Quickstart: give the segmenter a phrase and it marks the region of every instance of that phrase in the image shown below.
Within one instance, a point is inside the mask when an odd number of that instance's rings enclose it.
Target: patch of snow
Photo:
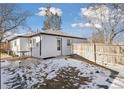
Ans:
[[[20,82],[23,86],[24,83],[26,85],[21,88],[31,88],[31,86],[40,82],[41,83],[45,82],[44,81],[44,78],[49,80],[55,78],[57,74],[60,69],[67,67],[74,67],[78,70],[80,71],[79,76],[88,77],[92,79],[92,81],[91,82],[87,82],[87,85],[81,85],[80,88],[99,88],[98,84],[99,85],[104,85],[109,87],[112,84],[107,81],[108,80],[113,81],[113,79],[109,77],[111,75],[111,71],[88,63],[81,61],[69,58],[66,61],[65,58],[52,58],[54,59],[42,60],[38,60],[38,61],[31,59],[33,60],[25,60],[25,61],[20,63],[20,61],[15,62],[11,62],[7,61],[4,63],[4,62],[0,65],[2,65],[1,72],[1,81],[2,88],[11,88],[11,84],[9,85],[6,84],[6,83],[10,78],[14,78],[17,74],[22,78]],[[16,86],[12,88],[17,88],[20,86],[18,85]],[[101,88],[103,88],[102,86]],[[31,62],[32,61],[34,62]],[[76,83],[75,84],[76,86]]]
[[[19,66],[20,61],[11,62],[6,60],[5,60],[1,62],[1,68],[6,68],[12,66],[12,67],[15,66],[15,67]]]

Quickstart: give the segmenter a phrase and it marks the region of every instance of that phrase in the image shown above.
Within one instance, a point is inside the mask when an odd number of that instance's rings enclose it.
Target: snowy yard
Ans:
[[[118,74],[114,72],[104,68],[96,66],[97,65],[92,65],[88,63],[70,58],[66,58],[62,57],[63,58],[55,58],[44,60],[38,60],[29,58],[25,60],[12,62],[7,61],[3,62],[1,62],[1,82],[2,87],[0,88],[13,88],[17,89],[26,88],[30,89],[31,88],[46,89],[57,88],[59,89],[64,88],[68,89],[72,88],[76,89],[81,88],[81,89],[88,88],[112,88],[112,84],[117,75]],[[124,89],[124,86],[122,86],[123,87]]]

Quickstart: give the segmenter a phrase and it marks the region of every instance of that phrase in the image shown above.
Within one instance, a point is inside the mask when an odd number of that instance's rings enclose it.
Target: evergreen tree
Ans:
[[[43,28],[41,29],[46,30],[60,30],[61,28],[61,16],[60,16],[56,13],[57,14],[53,14],[50,10],[50,7],[47,7],[45,19]]]

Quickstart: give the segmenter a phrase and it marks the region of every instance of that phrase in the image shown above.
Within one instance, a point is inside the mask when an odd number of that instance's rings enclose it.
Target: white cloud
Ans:
[[[50,10],[50,12],[54,14],[54,15],[58,13],[57,12],[55,8],[53,7],[51,7]]]
[[[48,9],[44,7],[40,7],[39,10],[40,10],[44,11]]]
[[[75,23],[70,25],[73,27],[77,27],[84,28],[92,28],[96,27],[97,28],[101,28],[101,25],[100,24],[96,24],[93,26],[92,24],[88,23]]]
[[[39,16],[46,16],[47,12],[45,11],[40,11],[40,12],[36,14]]]
[[[100,24],[95,24],[95,27],[98,28],[102,28]]]
[[[107,21],[110,16],[111,11],[110,8],[105,5],[97,6],[97,5],[94,7],[89,7],[88,9],[82,8],[81,7],[81,12],[80,12],[82,16],[85,16],[91,19],[97,20],[98,19],[102,20],[100,19],[103,18],[101,19]],[[113,11],[113,10],[112,9],[112,11]],[[113,14],[114,14],[114,13],[113,12]]]
[[[78,25],[75,23],[70,25],[73,27],[76,27]]]
[[[61,17],[62,11],[62,10],[57,8],[56,10],[59,17],[60,15]]]
[[[54,15],[61,16],[62,12],[62,10],[58,8],[52,7],[49,9],[50,13],[52,13]],[[44,7],[39,8],[40,12],[36,15],[42,16],[46,16],[47,14],[48,9]]]
[[[87,11],[87,8],[81,8],[81,13],[85,13],[83,12]]]
[[[79,27],[90,27],[92,26],[88,23],[82,24],[84,23],[79,23]]]
[[[58,14],[56,15],[61,16],[62,12],[61,9],[52,7],[51,6],[50,11],[51,13],[55,15]]]

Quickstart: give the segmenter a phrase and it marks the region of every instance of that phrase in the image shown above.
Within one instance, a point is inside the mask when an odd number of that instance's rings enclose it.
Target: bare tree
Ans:
[[[104,43],[104,36],[103,32],[99,32],[93,31],[91,38],[90,36],[90,41],[96,43]]]
[[[105,43],[112,43],[115,37],[119,34],[123,32],[124,32],[124,4],[97,4],[93,6],[88,8],[89,9],[85,9],[85,11],[83,8],[81,13],[83,18],[84,16],[87,20],[87,21],[90,25],[90,27],[94,29],[98,32],[102,32],[104,36],[104,39]]]
[[[8,33],[10,33],[16,30],[18,27],[26,25],[25,24],[25,22],[28,16],[29,18],[30,14],[30,13],[26,11],[21,11],[17,10],[17,5],[15,4],[0,4],[0,41],[6,37]]]
[[[47,7],[47,12],[45,18],[44,25],[42,29],[45,30],[61,30],[61,16],[57,15],[58,14],[54,14],[50,11],[50,7]]]

